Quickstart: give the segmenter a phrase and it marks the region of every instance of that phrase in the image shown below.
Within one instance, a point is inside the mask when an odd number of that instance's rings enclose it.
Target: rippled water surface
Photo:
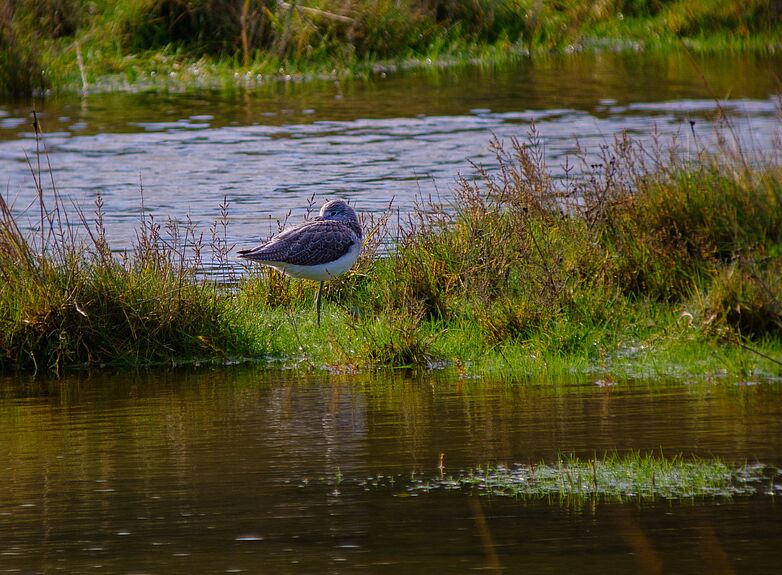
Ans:
[[[419,194],[447,199],[458,172],[471,173],[470,161],[491,163],[488,145],[493,134],[503,139],[524,135],[535,119],[554,171],[579,142],[593,152],[624,130],[647,141],[655,130],[666,136],[675,133],[704,142],[712,139],[718,99],[746,146],[771,152],[779,129],[776,97],[782,59],[751,56],[694,59],[684,55],[648,56],[605,53],[575,55],[492,67],[460,67],[375,76],[368,80],[270,84],[253,91],[180,93],[99,94],[83,98],[58,99],[39,104],[55,183],[62,194],[91,211],[93,198],[101,192],[106,202],[108,232],[114,249],[128,247],[135,236],[141,202],[139,188],[143,182],[145,207],[162,218],[191,216],[205,231],[218,215],[224,197],[230,204],[229,242],[246,243],[277,229],[268,219],[283,218],[291,208],[294,220],[301,217],[308,198],[315,194],[317,204],[333,195],[348,197],[361,212],[381,212],[391,200],[404,212]],[[24,211],[35,196],[25,157],[35,152],[28,105],[0,103],[0,164],[5,194],[16,200],[17,211]],[[38,209],[27,209],[31,223],[37,220]]]
[[[767,495],[721,499],[568,504],[554,500],[524,501],[453,490],[411,495],[411,478],[435,478],[441,452],[448,472],[493,463],[554,461],[560,451],[589,456],[607,451],[650,450],[722,458],[729,462],[760,461],[782,465],[782,409],[779,382],[751,385],[620,382],[609,388],[590,380],[510,384],[485,379],[461,380],[450,375],[349,377],[296,375],[244,367],[145,375],[109,374],[48,384],[6,379],[0,387],[0,572],[47,573],[460,573],[487,568],[548,573],[778,573],[782,521],[776,500]]]
[[[460,379],[453,375],[349,377],[317,376],[234,367],[214,370],[111,374],[47,383],[0,379],[0,573],[460,573],[483,569],[541,573],[778,573],[782,562],[782,524],[777,501],[767,495],[706,500],[579,504],[479,496],[465,491],[410,492],[411,480],[435,476],[441,452],[448,473],[481,465],[555,461],[560,452],[588,457],[608,451],[648,450],[782,466],[782,406],[779,382],[747,384],[621,383],[607,388],[589,380],[518,384]],[[131,245],[140,210],[139,181],[143,182],[145,207],[162,218],[191,216],[207,233],[224,197],[229,201],[228,241],[246,244],[274,229],[268,218],[301,217],[308,197],[347,196],[361,212],[380,212],[392,199],[404,212],[419,194],[438,194],[446,201],[458,171],[470,172],[469,160],[490,163],[489,139],[523,136],[535,119],[552,166],[560,165],[577,141],[594,150],[625,130],[647,141],[654,130],[706,142],[712,139],[718,98],[736,133],[754,148],[773,154],[779,123],[775,98],[782,59],[749,57],[694,60],[684,56],[603,55],[579,55],[494,67],[427,70],[357,81],[273,84],[251,92],[105,94],[39,103],[55,182],[61,194],[89,211],[98,192],[105,198],[107,231],[115,249]],[[11,199],[22,223],[38,219],[25,156],[35,151],[27,104],[0,102],[0,166],[4,196]]]

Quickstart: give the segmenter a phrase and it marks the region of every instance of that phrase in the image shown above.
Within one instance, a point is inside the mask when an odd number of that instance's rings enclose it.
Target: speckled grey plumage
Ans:
[[[324,204],[320,211],[320,215],[308,221],[282,232],[268,241],[254,248],[239,251],[238,255],[243,258],[271,264],[275,263],[311,266],[326,264],[334,261],[345,255],[356,242],[361,242],[362,233],[355,211],[342,200],[334,200]]]
[[[316,299],[317,323],[320,327],[321,311],[321,300],[324,281],[338,276],[348,271],[358,259],[362,245],[362,232],[355,211],[342,200],[334,200],[326,203],[321,209],[318,217],[283,232],[266,242],[254,248],[237,252],[239,257],[250,259],[275,268],[291,276],[319,281],[319,286]]]

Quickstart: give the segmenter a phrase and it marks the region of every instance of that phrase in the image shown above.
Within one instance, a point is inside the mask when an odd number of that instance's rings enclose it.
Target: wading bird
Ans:
[[[282,232],[259,246],[237,252],[239,257],[270,266],[293,277],[312,280],[320,282],[316,298],[317,322],[320,327],[322,289],[324,282],[348,271],[356,261],[362,248],[362,231],[355,211],[345,202],[341,200],[327,201],[321,208],[319,216]]]

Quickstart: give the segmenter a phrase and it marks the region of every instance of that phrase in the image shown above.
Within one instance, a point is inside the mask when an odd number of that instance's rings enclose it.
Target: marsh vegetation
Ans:
[[[266,269],[236,270],[226,232],[230,222],[230,205],[221,206],[222,216],[209,230],[199,231],[188,219],[162,222],[143,214],[133,248],[117,253],[107,241],[100,195],[91,214],[65,204],[48,175],[43,149],[31,167],[40,218],[32,231],[19,226],[13,208],[3,201],[0,243],[2,363],[4,367],[58,372],[68,366],[252,359],[342,370],[388,367],[452,366],[462,371],[501,370],[519,374],[561,369],[708,375],[724,369],[743,376],[777,373],[782,325],[782,181],[777,158],[751,156],[725,139],[715,152],[685,139],[648,146],[622,134],[601,150],[578,152],[557,178],[546,164],[541,137],[533,126],[525,141],[492,142],[497,170],[476,166],[473,174],[456,182],[453,201],[445,205],[424,199],[407,221],[394,221],[394,208],[364,219],[366,239],[363,254],[351,273],[326,285],[323,326],[317,328],[312,304],[315,286]],[[205,260],[222,271],[217,282],[201,273]]]
[[[410,61],[486,60],[592,47],[617,49],[688,49],[698,51],[777,51],[780,41],[779,4],[771,0],[669,0],[574,1],[448,0],[427,1],[317,0],[303,3],[272,0],[122,0],[118,2],[70,0],[21,0],[5,3],[0,13],[0,92],[13,95],[28,95],[49,90],[132,89],[167,81],[186,86],[228,87],[260,81],[263,77],[308,74],[365,73],[379,63],[391,67]]]
[[[483,495],[505,496],[526,499],[552,499],[575,505],[597,500],[603,501],[671,499],[682,499],[744,496],[759,493],[775,495],[774,477],[778,470],[760,464],[730,465],[718,459],[685,458],[681,454],[667,457],[663,454],[631,452],[623,455],[608,453],[601,457],[585,458],[562,454],[553,462],[479,467],[433,478],[414,478],[410,488],[412,492],[422,493],[437,490],[465,489]]]

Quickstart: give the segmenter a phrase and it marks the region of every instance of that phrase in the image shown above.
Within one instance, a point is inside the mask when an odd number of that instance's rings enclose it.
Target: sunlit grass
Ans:
[[[750,496],[777,496],[782,490],[778,480],[782,470],[759,462],[731,464],[720,459],[649,452],[632,451],[622,454],[613,452],[591,457],[579,457],[572,454],[561,454],[553,461],[544,460],[533,463],[514,463],[509,465],[487,464],[465,469],[451,470],[445,464],[447,458],[442,453],[436,471],[388,474],[354,477],[341,473],[320,479],[340,490],[356,487],[366,490],[389,490],[395,497],[413,497],[440,492],[458,493],[470,495],[510,498],[527,501],[555,501],[570,505],[601,502],[608,503],[629,501],[729,499]],[[312,484],[307,480],[301,487]]]
[[[32,231],[22,231],[12,207],[0,195],[0,351],[0,365],[37,372],[61,373],[65,367],[97,367],[108,363],[134,365],[177,362],[189,359],[224,356],[244,349],[227,319],[226,299],[218,286],[197,280],[201,248],[186,256],[187,246],[197,246],[192,224],[169,221],[161,226],[153,217],[140,219],[133,250],[115,255],[106,240],[102,198],[98,196],[93,215],[66,206],[53,183],[45,190],[44,167],[49,157],[39,148],[38,163],[29,167],[38,202],[39,220]],[[213,258],[224,258],[224,245],[215,234],[211,244]]]
[[[218,89],[254,86],[265,77],[307,77],[320,74],[364,74],[376,67],[475,59],[488,60],[584,49],[686,49],[699,52],[776,52],[782,39],[776,8],[772,0],[675,0],[668,2],[641,0],[596,3],[584,0],[566,2],[522,0],[427,2],[416,0],[385,1],[367,0],[311,0],[305,3],[264,2],[256,0],[218,0],[206,3],[194,0],[124,0],[117,2],[69,0],[23,0],[9,4],[0,17],[0,92],[22,95],[49,89],[100,90],[199,87]]]
[[[30,166],[41,219],[28,231],[22,231],[11,206],[0,204],[0,274],[0,364],[6,368],[60,372],[66,367],[216,361],[257,360],[305,368],[341,370],[451,367],[464,373],[492,372],[512,379],[538,373],[586,372],[629,377],[674,376],[683,379],[715,379],[724,374],[747,381],[779,375],[782,332],[782,174],[773,159],[751,159],[727,143],[715,151],[679,150],[675,142],[651,150],[622,135],[596,159],[579,151],[568,179],[557,178],[546,165],[541,138],[533,125],[526,141],[493,142],[498,168],[491,172],[479,167],[473,177],[457,182],[452,205],[421,204],[400,228],[387,225],[391,212],[363,220],[367,240],[361,257],[350,273],[327,283],[322,325],[318,327],[314,310],[315,283],[290,279],[270,269],[250,269],[240,274],[229,262],[233,257],[224,239],[231,207],[226,203],[206,242],[191,223],[141,218],[132,251],[116,255],[107,242],[100,197],[91,215],[65,206],[47,175],[44,161]],[[219,285],[198,274],[207,255],[237,282]]]
[[[409,492],[420,493],[436,490],[465,490],[482,495],[502,496],[526,499],[557,499],[565,501],[596,499],[606,501],[628,499],[681,499],[727,497],[761,494],[774,495],[777,491],[773,478],[779,471],[760,464],[730,465],[718,459],[687,458],[681,455],[667,457],[660,454],[633,452],[623,455],[612,453],[599,457],[583,459],[572,455],[561,456],[553,463],[542,461],[535,464],[516,464],[509,466],[494,466],[478,467],[453,474],[444,473],[434,478],[414,477]]]

